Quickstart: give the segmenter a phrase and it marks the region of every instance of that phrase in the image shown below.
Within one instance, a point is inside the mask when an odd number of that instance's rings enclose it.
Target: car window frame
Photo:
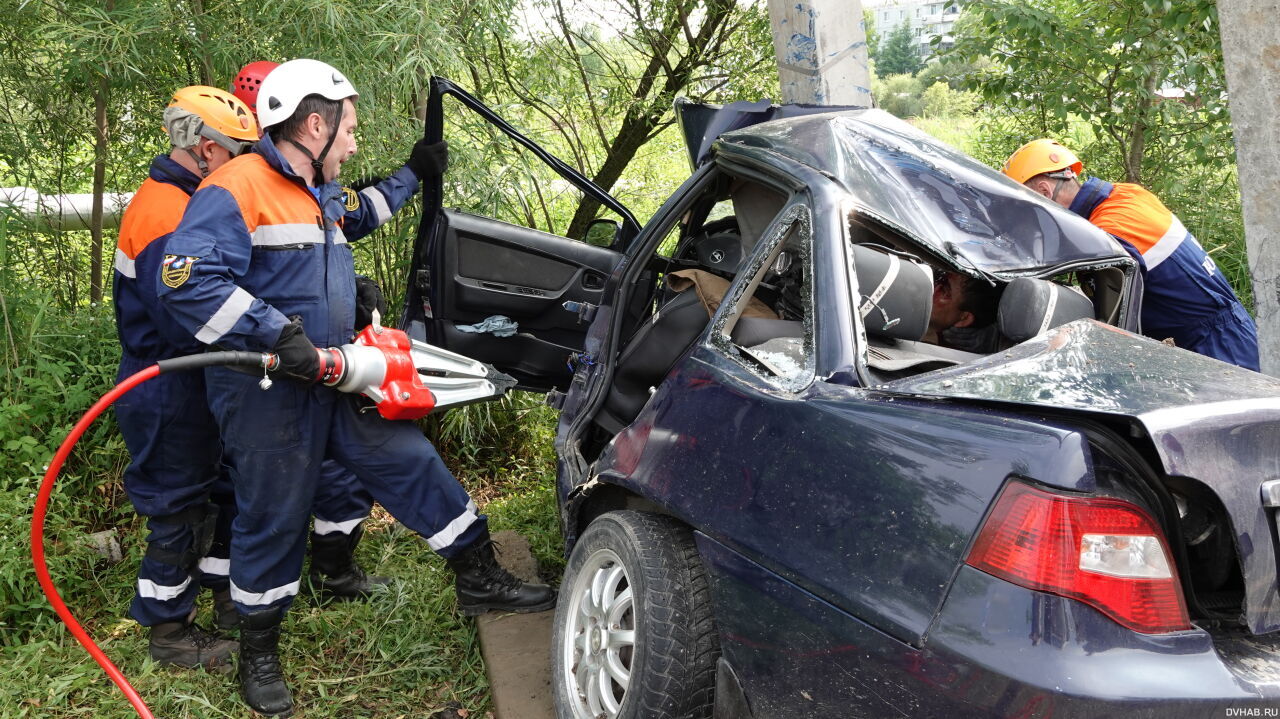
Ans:
[[[428,94],[423,138],[430,143],[442,142],[444,126],[443,97],[451,97],[499,131],[516,144],[525,148],[552,170],[589,198],[615,213],[621,218],[620,229],[609,248],[624,254],[634,243],[643,228],[630,210],[612,195],[564,161],[559,159],[518,130],[493,110],[449,79],[439,76],[430,76],[428,84]],[[443,171],[423,179],[424,207],[414,248],[415,254],[442,207],[443,185]],[[586,238],[565,238],[585,242]]]
[[[791,191],[783,208],[767,227],[750,256],[736,276],[710,323],[710,331],[701,342],[703,346],[730,360],[771,385],[791,394],[800,394],[817,380],[816,304],[814,293],[813,243],[814,239],[813,202],[807,192]],[[791,380],[767,371],[755,360],[747,358],[731,336],[732,330],[764,276],[767,267],[772,265],[794,226],[807,234],[799,261],[807,263],[802,298],[806,308],[803,342],[805,361],[801,374]]]

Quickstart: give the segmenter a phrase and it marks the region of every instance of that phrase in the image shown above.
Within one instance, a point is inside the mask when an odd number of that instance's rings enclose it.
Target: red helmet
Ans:
[[[270,72],[280,65],[279,63],[268,61],[257,61],[245,65],[237,74],[231,88],[232,93],[256,112],[256,101],[260,86]]]

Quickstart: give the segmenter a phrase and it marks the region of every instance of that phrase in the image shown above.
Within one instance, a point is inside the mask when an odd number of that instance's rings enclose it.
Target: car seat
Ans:
[[[1029,278],[1019,278],[1010,282],[1004,292],[998,308],[998,323],[1000,331],[1004,336],[1016,343],[1023,342],[1048,330],[1076,320],[1096,317],[1093,302],[1076,288],[1057,284],[1046,280]]]
[[[852,247],[859,292],[858,311],[862,318],[868,336],[889,339],[918,340],[928,331],[932,308],[933,274],[930,268],[916,257],[880,245],[858,244]]]
[[[620,354],[613,381],[603,407],[596,417],[597,425],[611,434],[618,432],[635,418],[648,400],[650,388],[660,384],[680,357],[685,353],[708,323],[708,313],[696,292],[686,291],[678,294],[664,305],[639,327]]]

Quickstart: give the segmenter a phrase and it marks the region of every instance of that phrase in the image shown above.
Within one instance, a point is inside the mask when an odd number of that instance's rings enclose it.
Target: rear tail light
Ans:
[[[1055,494],[1013,480],[1001,493],[966,560],[966,564],[1005,580],[1030,589],[1052,593],[1087,603],[1126,627],[1142,633],[1162,633],[1191,628],[1177,576],[1161,531],[1151,515],[1132,503],[1110,497],[1080,497]]]

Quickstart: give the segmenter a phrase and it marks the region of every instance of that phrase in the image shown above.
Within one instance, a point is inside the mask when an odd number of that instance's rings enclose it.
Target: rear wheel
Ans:
[[[552,647],[554,693],[557,713],[561,719],[701,719],[711,716],[718,641],[711,610],[705,572],[688,528],[665,516],[631,511],[606,513],[592,522],[580,538],[569,559],[556,612]]]

